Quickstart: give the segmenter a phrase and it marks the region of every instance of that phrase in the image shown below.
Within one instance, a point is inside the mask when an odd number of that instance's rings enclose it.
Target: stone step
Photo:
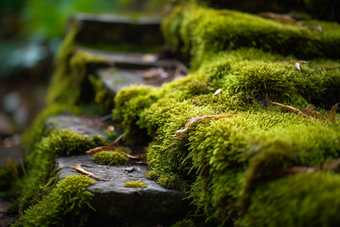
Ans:
[[[93,194],[94,198],[91,203],[96,210],[91,212],[85,226],[134,226],[138,224],[140,226],[171,226],[177,221],[182,220],[190,210],[189,201],[184,199],[186,195],[180,191],[165,188],[159,185],[154,181],[147,178],[145,173],[149,171],[148,166],[144,164],[136,164],[117,166],[98,165],[92,160],[93,154],[80,155],[56,158],[55,163],[56,168],[63,167],[58,172],[61,181],[71,174],[82,174],[74,168],[75,164],[80,164],[84,170],[89,171],[101,179],[93,179],[97,182],[86,189]],[[48,118],[46,125],[50,127],[62,129],[69,129],[79,134],[91,136],[97,134],[105,136],[90,118],[67,115],[60,115]],[[122,186],[129,181],[137,181],[139,180],[148,186],[145,188],[129,188]],[[125,169],[131,166],[135,171],[129,172]]]
[[[163,46],[164,42],[163,36],[160,30],[161,18],[157,17],[149,17],[143,16],[133,17],[120,15],[106,14],[79,13],[72,16],[69,20],[69,25],[76,23],[80,24],[79,31],[76,36],[75,41],[80,43],[92,45],[99,45],[103,46],[108,45],[123,44],[127,44],[143,46],[154,46],[152,47]]]
[[[140,85],[140,84],[156,86],[160,86],[164,83],[171,82],[172,80],[180,78],[186,75],[189,71],[185,65],[176,59],[159,59],[157,54],[127,53],[115,52],[111,52],[88,48],[78,47],[75,51],[75,53],[80,52],[86,52],[101,57],[106,61],[115,66],[109,67],[97,67],[92,74],[101,79],[112,98],[121,88],[130,86],[134,84]]]

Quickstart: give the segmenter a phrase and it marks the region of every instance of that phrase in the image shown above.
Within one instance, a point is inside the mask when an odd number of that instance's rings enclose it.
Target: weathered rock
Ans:
[[[97,121],[94,119],[86,117],[62,114],[60,115],[54,116],[47,118],[46,123],[46,128],[61,129],[67,129],[75,132],[78,134],[83,135],[87,135],[90,137],[96,134],[101,136],[104,138],[106,137],[105,133],[101,130],[102,126],[106,124],[105,123]]]
[[[74,168],[75,164],[80,164],[84,170],[92,173],[101,179],[95,179],[96,184],[90,186],[86,189],[95,195],[91,203],[96,210],[91,212],[86,225],[91,226],[155,226],[159,225],[164,226],[170,226],[179,220],[183,219],[190,210],[189,201],[184,199],[185,193],[175,190],[167,189],[159,185],[154,181],[147,178],[145,174],[148,170],[147,165],[132,165],[134,171],[130,172],[126,171],[127,166],[113,166],[99,165],[92,161],[93,154],[88,155],[87,154],[74,156],[56,158],[55,168],[63,167],[58,171],[61,181],[71,174],[82,174]],[[47,121],[47,126],[58,127],[61,129],[69,129],[83,135],[103,134],[100,130],[93,125],[89,124],[90,120],[88,118],[65,115],[58,115],[60,116],[50,117]],[[145,189],[139,188],[129,188],[122,186],[129,181],[137,181],[139,180],[147,185]]]
[[[139,45],[151,45],[155,46],[158,45],[163,46],[163,35],[159,28],[161,23],[161,18],[150,18],[144,17],[134,18],[126,16],[107,14],[98,14],[80,13],[72,16],[70,19],[70,24],[76,22],[81,24],[80,29],[76,37],[76,42],[87,43],[93,45],[97,44],[104,45],[102,44],[133,43]]]
[[[170,82],[175,79],[187,74],[188,70],[185,65],[177,60],[171,59],[159,59],[156,54],[126,53],[110,52],[86,48],[82,47],[78,47],[76,52],[84,51],[91,54],[102,57],[106,61],[112,63],[113,67],[98,68],[94,70],[93,74],[102,80],[106,88],[110,93],[111,100],[117,92],[122,88],[135,84],[141,84],[157,86],[161,86],[163,83]]]

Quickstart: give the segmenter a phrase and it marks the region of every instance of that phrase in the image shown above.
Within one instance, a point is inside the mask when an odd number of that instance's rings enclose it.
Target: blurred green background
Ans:
[[[159,12],[163,9],[165,4],[174,1],[156,0],[62,0],[57,1],[51,0],[1,0],[0,3],[0,146],[5,145],[12,145],[3,140],[17,133],[21,133],[32,121],[36,115],[44,106],[46,87],[53,72],[53,59],[63,38],[65,26],[70,16],[78,12],[99,13],[109,13],[120,14],[126,12],[132,12],[141,11],[145,13]]]

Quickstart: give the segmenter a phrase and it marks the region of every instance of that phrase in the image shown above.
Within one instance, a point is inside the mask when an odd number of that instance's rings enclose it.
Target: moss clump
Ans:
[[[131,181],[127,182],[123,185],[124,187],[139,188],[146,188],[147,186],[147,185],[143,183],[142,183],[140,180],[135,182]]]
[[[121,154],[117,152],[103,151],[98,153],[97,153],[93,156],[92,160],[98,164],[103,165],[114,165],[116,166],[121,165],[125,165],[128,159],[128,158]]]
[[[236,49],[242,47],[253,47],[276,53],[286,54],[293,54],[301,59],[307,59],[324,56],[335,59],[339,58],[340,25],[336,23],[317,22],[323,27],[323,32],[313,31],[308,26],[315,25],[315,21],[307,22],[306,26],[291,25],[284,24],[257,16],[230,10],[216,10],[203,7],[193,4],[189,4],[184,7],[182,6],[173,11],[173,14],[168,17],[163,24],[162,29],[166,39],[172,44],[177,47],[181,40],[184,44],[182,50],[187,53],[190,52],[194,59],[193,64],[194,69],[198,68],[203,58],[207,53],[230,49]]]
[[[94,180],[93,180],[86,176],[82,175],[72,175],[67,177],[63,180],[58,183],[55,188],[38,203],[35,205],[29,207],[13,226],[15,227],[24,226],[59,226],[65,214],[70,213],[79,217],[83,215],[84,210],[89,208],[94,209],[90,204],[90,202],[93,196],[90,192],[86,191],[86,187],[90,184],[95,184]]]
[[[243,215],[252,204],[251,199],[255,190],[262,180],[275,176],[283,169],[295,166],[319,166],[329,158],[337,158],[340,154],[339,144],[340,138],[339,129],[340,121],[324,122],[307,119],[276,106],[266,106],[265,96],[266,92],[272,100],[289,104],[302,109],[308,105],[311,100],[317,101],[324,107],[330,104],[323,97],[329,88],[339,88],[339,69],[321,70],[313,67],[327,61],[337,66],[339,62],[322,59],[315,59],[310,62],[311,66],[301,64],[301,72],[292,64],[280,64],[281,61],[297,61],[291,56],[287,57],[271,54],[252,48],[241,48],[236,50],[207,54],[202,61],[200,67],[186,78],[166,84],[159,88],[139,87],[133,86],[118,93],[115,100],[119,104],[114,111],[116,117],[123,122],[124,127],[137,130],[142,134],[144,129],[153,140],[149,145],[147,156],[150,172],[146,175],[166,187],[186,191],[202,213],[206,213],[209,220],[218,222],[221,226],[243,220]],[[200,116],[217,114],[237,114],[237,117],[205,120],[192,124],[187,133],[175,138],[171,137],[175,131],[182,129],[190,119]],[[213,92],[222,87],[222,92],[214,96]],[[323,113],[330,114],[325,108],[318,110]],[[339,96],[334,100],[340,100]]]
[[[23,211],[28,208],[35,194],[39,191],[39,187],[47,183],[49,179],[50,174],[54,168],[54,161],[56,155],[61,156],[70,155],[81,154],[85,151],[94,147],[99,146],[103,144],[103,139],[99,136],[93,136],[91,139],[87,136],[82,136],[72,131],[68,130],[53,130],[47,135],[41,139],[27,157],[26,159],[27,161],[28,176],[25,180],[25,185],[23,189],[22,202],[21,207]]]
[[[340,205],[340,192],[339,188],[340,184],[340,178],[338,174],[324,173],[317,173],[311,174],[301,173],[296,175],[261,183],[256,189],[251,198],[251,204],[245,213],[244,218],[240,221],[239,226],[266,226],[271,227],[278,226],[334,226],[340,223],[340,219],[338,212]]]

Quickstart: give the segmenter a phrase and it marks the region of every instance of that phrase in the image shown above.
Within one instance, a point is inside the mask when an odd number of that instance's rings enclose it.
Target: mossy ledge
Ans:
[[[173,48],[178,48],[180,42],[184,43],[184,46],[180,48],[186,53],[190,53],[194,57],[193,66],[194,70],[199,66],[203,57],[209,52],[218,52],[216,51],[235,49],[242,47],[253,47],[285,55],[292,54],[301,59],[308,59],[318,57],[326,57],[335,59],[339,59],[340,25],[335,22],[324,22],[313,20],[307,20],[304,26],[284,24],[254,15],[225,9],[221,10],[216,10],[199,6],[195,4],[189,4],[176,8],[162,25],[162,30],[167,41],[172,44]],[[319,24],[322,28],[322,32],[310,30],[310,28]]]
[[[269,106],[267,95],[273,101],[293,106],[302,110],[311,102],[317,106],[319,112],[328,116],[332,106],[340,101],[338,94],[340,74],[338,61],[320,57],[335,58],[334,54],[327,51],[340,41],[337,32],[328,31],[322,34],[315,34],[306,27],[300,27],[293,25],[284,25],[247,14],[225,10],[214,10],[194,5],[190,5],[175,10],[164,22],[163,27],[166,35],[172,43],[179,44],[181,39],[185,42],[184,50],[193,55],[192,73],[185,78],[164,85],[160,88],[137,86],[122,89],[115,97],[115,107],[113,114],[127,130],[127,137],[133,137],[136,132],[147,133],[153,140],[148,146],[147,161],[151,170],[147,175],[165,187],[186,191],[197,207],[197,213],[205,213],[208,220],[219,226],[265,226],[269,223],[279,223],[281,215],[287,215],[285,219],[297,220],[300,226],[332,220],[338,225],[340,222],[332,210],[340,208],[338,203],[334,207],[326,202],[328,197],[316,198],[314,192],[308,193],[305,189],[312,186],[317,191],[327,190],[336,197],[338,192],[332,186],[338,185],[338,175],[334,173],[313,173],[309,175],[300,173],[290,176],[279,176],[280,171],[293,167],[319,167],[328,159],[340,158],[340,125],[339,120],[322,122],[312,119],[308,119],[277,106]],[[219,114],[236,114],[236,117],[205,120],[192,124],[187,133],[173,138],[174,132],[183,128],[190,119],[201,116]],[[283,196],[270,206],[273,211],[271,216],[262,211],[263,204],[255,195],[269,195],[271,189]],[[281,206],[290,201],[302,201],[300,212],[278,215]],[[307,180],[302,182],[307,186],[296,189],[297,193],[290,193],[289,188],[275,189],[286,182],[293,188],[304,178],[317,180],[320,184],[325,180],[325,186],[319,186]],[[294,64],[302,55],[308,64],[301,64],[299,70]],[[315,206],[322,206],[324,210],[320,216],[313,210]],[[256,42],[242,42],[247,33]],[[337,66],[330,70],[319,67],[324,65]],[[292,41],[295,49],[285,48]],[[225,50],[230,43],[234,45],[230,50]],[[340,25],[326,23],[323,27]],[[222,89],[220,93],[214,94],[217,89]],[[264,50],[276,52],[276,54],[269,53]],[[273,185],[268,190],[265,185]]]

